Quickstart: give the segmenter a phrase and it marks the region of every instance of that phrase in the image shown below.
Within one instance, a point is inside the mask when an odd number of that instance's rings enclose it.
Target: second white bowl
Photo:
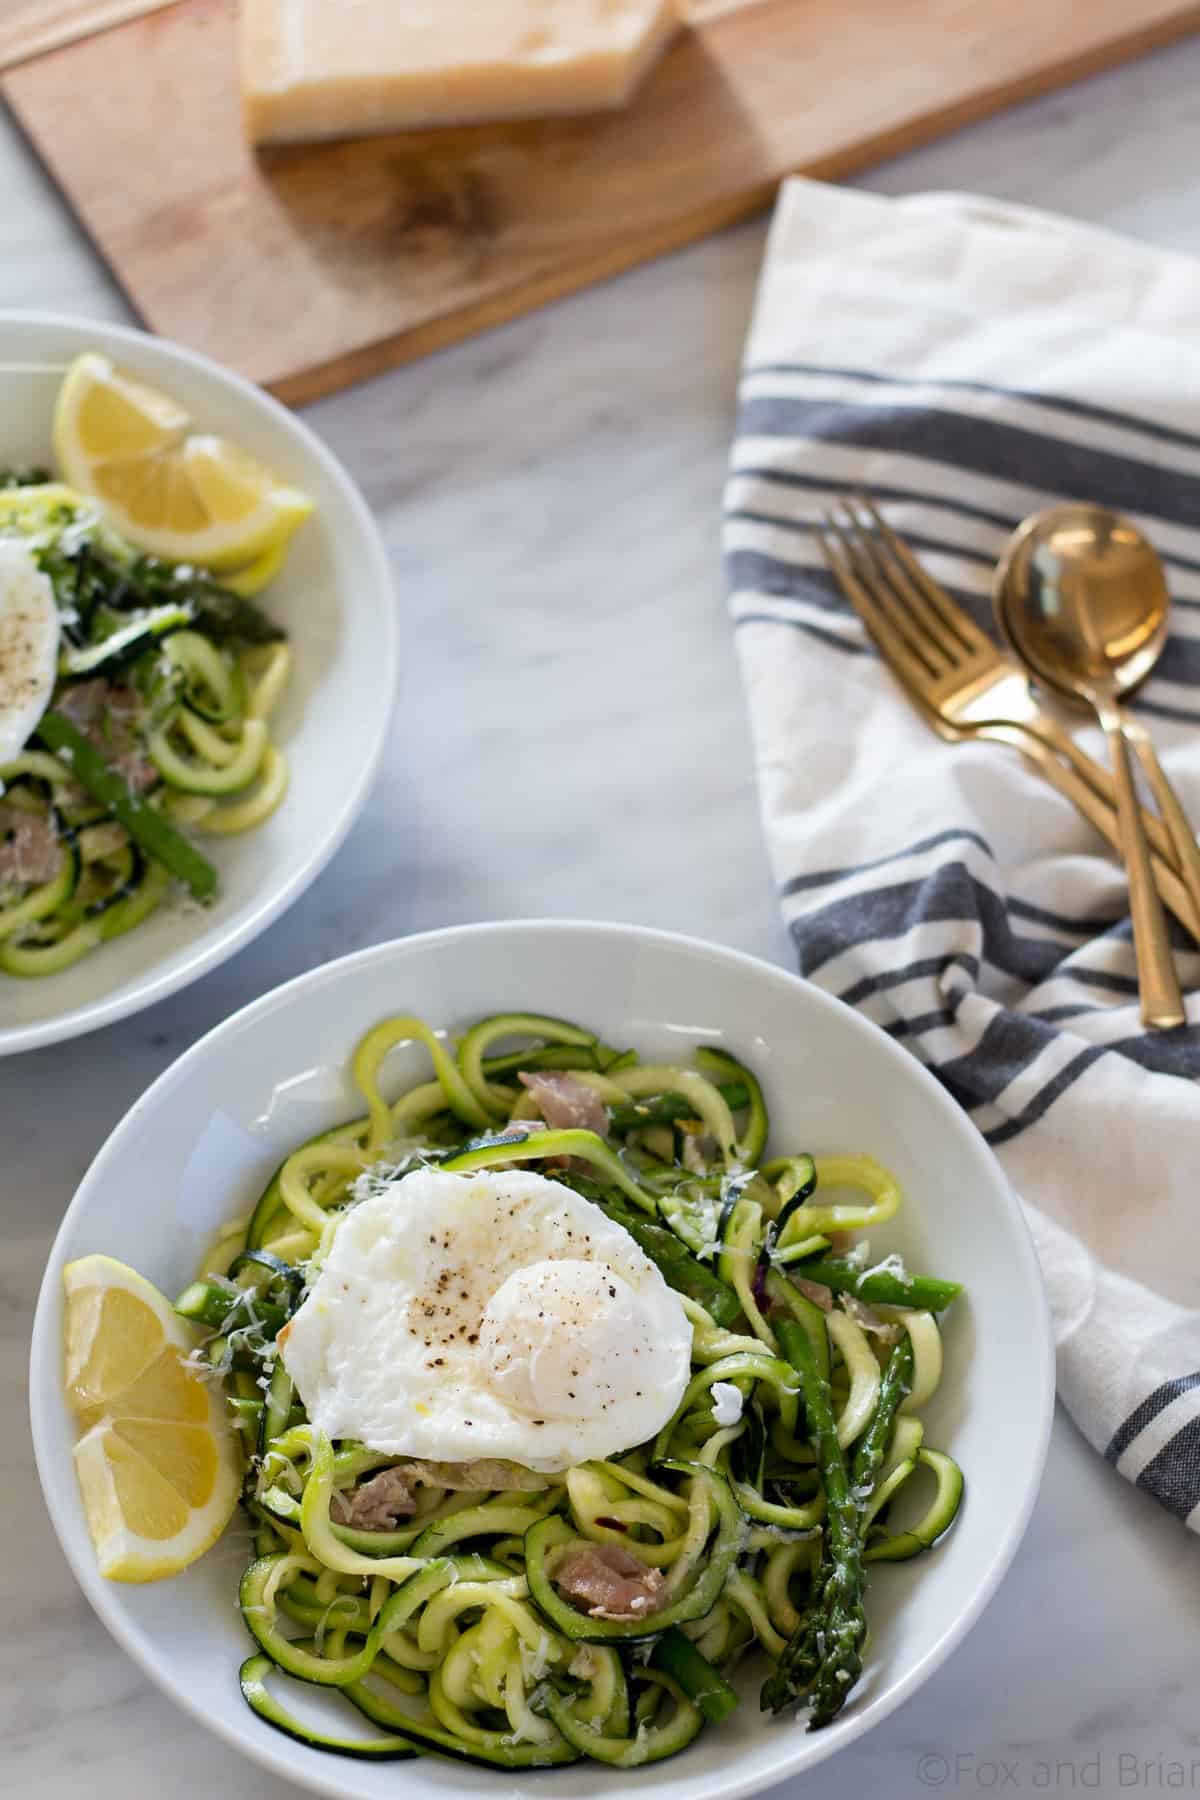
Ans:
[[[292,786],[280,810],[258,830],[227,840],[205,840],[205,852],[219,868],[221,890],[211,908],[165,906],[143,925],[58,975],[26,982],[0,975],[0,1056],[57,1042],[100,1027],[164,998],[225,960],[269,925],[304,891],[336,852],[366,799],[386,737],[395,688],[397,645],[395,604],[386,554],[369,510],[346,470],[307,427],[265,393],[200,356],[140,332],[76,319],[8,313],[0,317],[0,466],[53,463],[50,427],[62,369],[83,350],[99,350],[180,401],[204,429],[228,435],[313,498],[317,513],[299,532],[285,568],[263,596],[264,607],[289,632],[295,671],[277,719],[277,736],[289,759]]]

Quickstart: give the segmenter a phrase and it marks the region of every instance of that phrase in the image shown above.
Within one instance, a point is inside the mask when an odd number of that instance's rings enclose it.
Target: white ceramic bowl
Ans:
[[[31,1404],[37,1460],[49,1510],[72,1568],[98,1615],[154,1682],[258,1763],[324,1794],[367,1800],[441,1800],[462,1794],[576,1800],[652,1788],[657,1800],[732,1800],[804,1769],[858,1737],[924,1683],[974,1623],[1005,1572],[1026,1526],[1042,1470],[1053,1401],[1053,1350],[1038,1266],[1019,1207],[982,1140],[931,1076],[873,1025],[794,976],[742,955],[671,935],[609,924],[538,922],[463,927],[386,944],[323,967],[266,996],[207,1035],[158,1080],[110,1137],[76,1196],[49,1258],[32,1343]],[[909,1199],[900,1218],[871,1242],[904,1251],[911,1266],[963,1280],[969,1293],[946,1318],[946,1378],[925,1414],[930,1442],[952,1451],[966,1472],[967,1500],[951,1535],[928,1558],[871,1572],[867,1603],[873,1631],[867,1674],[841,1719],[819,1734],[761,1717],[753,1696],[761,1671],[747,1671],[748,1704],[677,1758],[630,1778],[593,1764],[518,1777],[424,1758],[400,1764],[354,1763],[295,1744],[260,1722],[241,1702],[235,1673],[251,1647],[234,1605],[240,1558],[217,1550],[182,1577],[147,1589],[107,1585],[97,1574],[71,1467],[72,1424],[61,1396],[61,1270],[68,1259],[101,1250],[133,1263],[170,1294],[184,1286],[216,1225],[247,1206],[286,1149],[361,1110],[344,1069],[361,1031],[390,1011],[416,1012],[438,1027],[457,1027],[488,1011],[539,1009],[587,1022],[612,1043],[683,1061],[697,1043],[724,1044],[747,1058],[763,1079],[777,1145],[798,1150],[866,1149],[897,1170]],[[422,1057],[399,1052],[389,1075],[398,1088],[418,1078]]]
[[[206,839],[203,847],[220,871],[221,891],[212,908],[164,908],[142,926],[57,976],[27,982],[0,976],[0,1056],[66,1039],[112,1022],[169,995],[238,951],[296,900],[338,849],[366,798],[385,739],[393,700],[397,656],[395,606],[385,550],[365,502],[345,470],[307,427],[262,391],[200,356],[136,331],[75,319],[7,313],[0,315],[0,466],[53,462],[50,425],[61,369],[79,352],[94,348],[169,391],[206,429],[229,435],[314,498],[318,510],[297,537],[285,569],[265,593],[262,603],[290,631],[295,673],[277,718],[277,734],[291,765],[291,789],[281,809],[260,829],[237,839]]]

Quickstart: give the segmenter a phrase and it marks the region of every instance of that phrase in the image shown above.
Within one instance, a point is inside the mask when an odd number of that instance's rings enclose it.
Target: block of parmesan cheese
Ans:
[[[241,55],[243,98],[249,136],[262,144],[617,108],[625,104],[678,23],[675,0],[242,0]]]

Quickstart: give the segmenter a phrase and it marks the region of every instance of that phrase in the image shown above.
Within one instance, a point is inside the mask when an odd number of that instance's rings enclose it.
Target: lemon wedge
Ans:
[[[249,598],[257,594],[273,580],[282,567],[287,555],[287,543],[282,543],[272,547],[246,565],[222,574],[221,585],[243,598]]]
[[[91,1255],[66,1266],[65,1395],[82,1428],[74,1454],[84,1508],[102,1574],[117,1581],[148,1582],[182,1571],[217,1540],[233,1513],[240,1488],[241,1460],[219,1388],[191,1370],[184,1361],[192,1344],[188,1330],[161,1293],[131,1268],[105,1255]]]
[[[70,365],[59,389],[54,416],[54,448],[63,477],[75,488],[99,501],[113,526],[135,545],[170,562],[195,564],[218,573],[271,563],[314,509],[311,500],[226,438],[194,431],[190,415],[165,394],[116,368],[107,356],[86,351]]]

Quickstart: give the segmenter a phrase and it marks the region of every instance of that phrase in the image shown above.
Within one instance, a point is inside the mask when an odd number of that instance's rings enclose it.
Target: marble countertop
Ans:
[[[96,1148],[148,1082],[205,1030],[263,991],[329,957],[387,937],[456,921],[535,914],[611,917],[682,929],[787,962],[759,829],[751,761],[717,554],[717,517],[739,353],[766,229],[760,219],[519,323],[310,408],[308,416],[361,483],[390,544],[404,615],[404,676],[391,750],[365,815],[335,864],[267,936],[193,989],[96,1037],[1,1064],[0,1440],[7,1448],[0,1494],[0,1791],[29,1800],[110,1800],[132,1793],[193,1800],[200,1785],[227,1800],[283,1800],[299,1791],[243,1762],[152,1689],[92,1617],[60,1556],[41,1504],[25,1415],[26,1357],[33,1298],[56,1224]],[[1200,1790],[1194,1627],[1200,1544],[1107,1470],[1060,1415],[1041,1499],[1008,1581],[964,1646],[916,1698],[868,1737],[803,1780],[804,1800],[856,1800],[864,1793]],[[886,193],[965,188],[1090,218],[1158,243],[1200,250],[1195,171],[1200,162],[1200,40],[1019,109],[868,174],[863,185]],[[128,310],[10,122],[0,116],[0,178],[6,216],[0,302],[124,320]],[[507,612],[533,615],[540,652],[529,660],[506,645]]]

